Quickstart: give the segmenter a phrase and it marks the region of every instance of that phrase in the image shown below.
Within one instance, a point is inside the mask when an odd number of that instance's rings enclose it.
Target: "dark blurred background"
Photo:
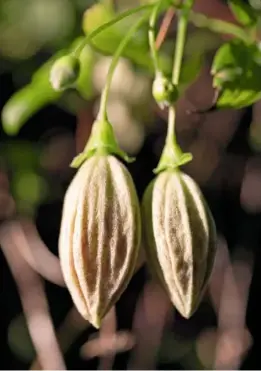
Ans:
[[[218,252],[214,270],[206,296],[195,315],[189,320],[184,320],[171,306],[161,290],[151,279],[143,263],[116,306],[116,314],[112,310],[100,333],[89,327],[72,308],[72,301],[64,286],[59,267],[57,245],[64,193],[74,174],[69,165],[75,154],[79,153],[88,137],[97,107],[99,95],[105,80],[110,58],[97,52],[91,70],[91,92],[85,100],[74,92],[70,92],[59,99],[33,112],[16,136],[8,136],[1,126],[0,148],[1,290],[1,305],[2,345],[0,361],[1,369],[29,369],[40,349],[49,351],[46,364],[53,368],[59,363],[59,352],[50,320],[51,319],[64,356],[67,369],[260,369],[261,283],[261,101],[246,109],[204,112],[211,106],[213,91],[209,72],[214,52],[223,40],[209,32],[190,28],[188,43],[188,57],[199,51],[205,56],[197,77],[188,85],[178,103],[177,124],[178,137],[183,149],[193,152],[194,160],[184,168],[200,184],[212,212],[218,229]],[[32,74],[59,49],[66,47],[82,33],[82,14],[95,2],[83,0],[0,0],[0,110],[13,94],[30,82]],[[128,59],[122,59],[116,73],[109,103],[109,116],[121,145],[129,153],[136,156],[136,161],[128,166],[134,179],[140,199],[153,175],[152,171],[158,163],[166,132],[166,113],[159,111],[152,101],[150,92],[151,74]],[[198,10],[213,17],[234,21],[224,1],[201,1],[195,1]],[[138,1],[115,1],[117,10],[137,5]],[[171,47],[175,33],[174,21],[167,38],[166,53]],[[40,369],[36,362],[33,367]],[[91,19],[96,22],[94,14]]]

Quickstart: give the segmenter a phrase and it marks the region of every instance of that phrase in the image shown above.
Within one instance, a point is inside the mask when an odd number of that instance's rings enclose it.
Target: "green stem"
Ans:
[[[212,31],[223,34],[226,33],[234,36],[248,43],[249,38],[244,29],[233,24],[232,23],[216,19],[210,18],[200,13],[190,11],[189,19],[195,26],[209,29]],[[108,28],[122,20],[127,17],[135,14],[139,12],[148,10],[158,5],[158,1],[157,3],[153,3],[139,6],[128,10],[120,14],[110,21],[105,23],[90,33],[74,51],[74,55],[78,58],[83,48],[96,36]],[[181,3],[173,1],[172,6],[178,9]],[[165,3],[162,1],[161,5]]]
[[[187,25],[188,27],[189,12],[194,2],[193,0],[187,0],[187,4],[184,4],[184,9],[181,10],[181,14],[178,23],[178,25],[176,43],[173,68],[172,80],[173,84],[177,85],[178,84],[180,75],[182,60],[184,52],[185,43],[186,37]]]
[[[105,86],[102,93],[100,107],[97,119],[93,125],[91,134],[87,143],[82,153],[75,157],[71,165],[73,167],[79,167],[87,159],[96,153],[99,153],[100,155],[111,154],[117,155],[127,162],[133,161],[119,146],[116,140],[112,126],[108,120],[107,115],[107,105],[111,83],[115,69],[124,49],[134,34],[148,18],[148,14],[138,20],[130,29],[118,47],[114,55],[108,72]]]
[[[224,21],[216,19],[209,18],[202,14],[194,12],[191,9],[193,5],[194,0],[187,0],[187,3],[184,8],[181,12],[181,16],[179,20],[177,33],[177,37],[174,60],[173,68],[172,81],[174,85],[178,85],[180,75],[185,43],[188,21],[191,21],[195,26],[207,28],[218,33],[226,34],[226,33],[234,36],[246,42],[250,41],[248,36],[245,31],[241,28],[231,23]],[[167,139],[168,143],[176,143],[175,126],[175,109],[173,105],[169,109],[168,124],[168,128]]]
[[[158,53],[156,47],[156,34],[155,36],[156,30],[156,23],[159,13],[162,3],[166,0],[159,0],[157,4],[154,7],[152,11],[149,23],[149,30],[148,35],[151,54],[154,65],[155,70],[156,72],[160,70],[160,66]]]
[[[197,27],[202,28],[206,28],[214,32],[222,34],[228,34],[237,38],[247,43],[251,42],[251,38],[246,32],[244,29],[229,22],[224,21],[218,19],[210,18],[200,13],[195,12],[191,10],[189,17],[190,22],[194,24]]]
[[[187,29],[189,17],[190,12],[194,2],[193,0],[188,0],[184,2],[184,7],[181,11],[180,17],[178,23],[176,42],[175,50],[174,55],[174,59],[172,77],[172,81],[174,85],[178,85],[180,76],[182,61],[184,52],[186,36]],[[168,124],[167,141],[172,143],[176,143],[175,126],[175,110],[174,106],[170,106],[169,111],[168,120]]]
[[[169,107],[168,114],[168,126],[166,140],[166,144],[168,144],[173,145],[173,144],[177,145],[175,130],[175,124],[176,116],[174,104]]]
[[[166,169],[176,169],[180,166],[192,160],[192,156],[190,153],[183,153],[183,152],[178,144],[176,139],[175,128],[175,122],[176,118],[175,109],[174,105],[169,107],[168,116],[168,128],[165,145],[158,165],[154,172],[158,173]],[[178,22],[178,26],[177,33],[175,50],[174,55],[173,69],[172,76],[172,81],[174,85],[178,85],[180,76],[182,62],[184,51],[186,36],[187,27],[189,18],[189,14],[193,5],[194,0],[185,0],[183,4]]]
[[[109,94],[111,84],[114,72],[125,48],[133,36],[134,34],[142,25],[147,19],[149,15],[145,15],[147,16],[144,16],[140,19],[131,27],[126,35],[120,44],[113,57],[113,59],[110,65],[106,80],[106,84],[103,90],[101,97],[100,109],[99,110],[98,118],[103,121],[108,121],[107,118],[107,105]]]
[[[133,15],[139,12],[151,9],[156,4],[154,3],[150,4],[148,4],[136,7],[123,12],[114,18],[112,20],[105,23],[90,33],[83,41],[75,50],[73,54],[77,57],[78,57],[85,46],[90,43],[91,40],[96,36],[105,30],[109,27],[115,24],[129,16]]]

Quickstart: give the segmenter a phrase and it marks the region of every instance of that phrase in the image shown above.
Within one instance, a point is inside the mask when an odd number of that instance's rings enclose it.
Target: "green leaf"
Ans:
[[[1,113],[2,117],[3,128],[8,135],[16,135],[29,118],[43,107],[59,98],[61,94],[60,92],[55,92],[49,81],[49,76],[50,70],[54,61],[67,53],[67,50],[63,50],[58,52],[39,68],[33,75],[30,83],[12,95],[5,105]]]
[[[211,72],[213,76],[213,86],[219,90],[219,95],[216,105],[220,108],[242,108],[251,105],[261,98],[261,65],[260,61],[261,53],[255,44],[248,46],[241,42],[233,41],[223,45],[217,52],[214,58]]]
[[[48,78],[44,85],[44,82],[40,84],[33,83],[23,88],[14,94],[5,105],[2,111],[2,119],[3,127],[5,131],[8,135],[16,135],[24,124],[31,116],[42,108],[49,103],[59,98],[60,93],[54,92],[49,83]]]
[[[229,0],[228,3],[229,6],[236,19],[243,25],[247,27],[251,27],[256,25],[258,20],[257,12],[252,8],[249,4],[242,0]]]

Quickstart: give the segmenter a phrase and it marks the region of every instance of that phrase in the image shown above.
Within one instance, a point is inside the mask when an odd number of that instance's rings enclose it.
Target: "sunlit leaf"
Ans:
[[[219,90],[220,92],[217,102],[217,107],[224,108],[242,108],[250,105],[260,99],[261,95],[261,53],[255,44],[248,46],[241,42],[236,42],[232,41],[223,45],[217,52],[213,61],[212,67],[213,81],[213,86]]]
[[[246,1],[240,0],[229,0],[228,3],[229,6],[236,19],[243,25],[247,27],[249,27],[253,26],[257,23],[258,19],[257,11],[253,9]]]
[[[60,93],[54,92],[49,83],[49,80],[45,80],[47,81],[40,84],[30,84],[20,90],[13,95],[9,100],[4,107],[2,111],[2,117],[3,127],[5,131],[8,135],[16,135],[19,131],[23,125],[31,116],[42,108],[49,103],[60,97]]]
[[[1,113],[2,117],[3,127],[5,131],[8,135],[16,135],[29,118],[46,105],[58,99],[62,93],[58,92],[55,92],[49,81],[49,75],[51,67],[54,61],[66,53],[67,49],[59,52],[52,57],[37,70],[33,75],[30,83],[12,95],[5,105]]]

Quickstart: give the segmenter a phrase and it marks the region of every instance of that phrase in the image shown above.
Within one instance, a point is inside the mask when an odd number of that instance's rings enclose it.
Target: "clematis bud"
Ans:
[[[130,174],[123,164],[112,155],[103,155],[95,154],[80,167],[67,191],[64,203],[59,242],[59,252],[62,270],[67,287],[75,304],[81,315],[98,329],[102,319],[119,298],[131,279],[135,269],[139,252],[141,235],[140,209],[135,187]]]

